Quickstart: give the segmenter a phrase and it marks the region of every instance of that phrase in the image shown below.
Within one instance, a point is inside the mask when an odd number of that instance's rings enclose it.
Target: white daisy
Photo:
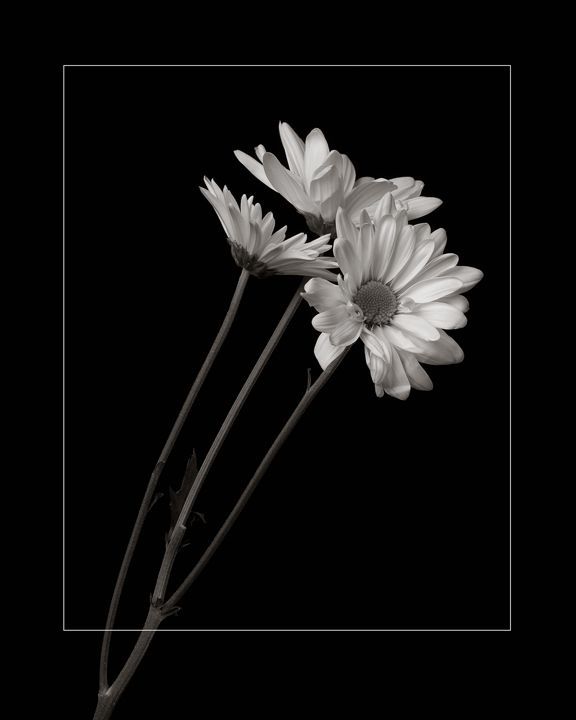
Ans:
[[[389,195],[389,200],[395,202],[391,202],[389,210],[390,214],[395,215],[402,211],[406,211],[408,220],[420,218],[430,213],[442,204],[442,200],[434,197],[421,197],[424,183],[411,177],[397,177],[390,180],[396,187]],[[378,205],[378,201],[367,209],[369,215],[373,216]],[[362,180],[372,180],[370,177]]]
[[[409,225],[405,210],[395,216],[382,212],[390,202],[383,198],[372,221],[366,211],[362,212],[359,229],[343,211],[338,212],[336,220],[337,237],[334,243],[334,252],[344,276],[338,275],[338,285],[319,279],[312,279],[306,284],[303,296],[319,313],[311,322],[320,333],[314,352],[323,369],[359,338],[364,342],[366,359],[378,397],[385,393],[400,399],[407,399],[411,388],[431,390],[432,382],[420,363],[435,364],[459,363],[463,358],[463,351],[444,330],[463,327],[466,323],[467,300],[461,295],[482,279],[483,273],[475,268],[458,266],[458,257],[453,254],[443,254],[447,236],[443,228],[432,233],[428,224]]]
[[[353,220],[359,217],[360,211],[381,199],[385,193],[395,189],[394,184],[384,179],[360,178],[357,182],[354,166],[347,156],[330,149],[322,131],[317,128],[311,131],[304,142],[287,123],[280,122],[279,127],[281,140],[285,151],[289,169],[283,166],[274,154],[267,152],[262,144],[254,148],[259,161],[236,149],[235,154],[239,161],[261,181],[280,194],[305,216],[309,229],[319,234],[323,232],[330,233],[334,231],[334,222],[338,208],[343,207]]]
[[[256,276],[261,277],[277,274],[308,276],[333,279],[330,269],[337,268],[337,262],[332,258],[323,258],[319,256],[331,249],[329,242],[330,235],[325,235],[306,243],[307,235],[302,232],[285,240],[286,226],[274,232],[275,221],[272,212],[267,213],[263,218],[260,204],[253,202],[253,197],[242,196],[240,206],[225,185],[222,191],[219,186],[205,177],[204,179],[207,189],[199,188],[217,213],[228,239],[234,259],[238,265]]]

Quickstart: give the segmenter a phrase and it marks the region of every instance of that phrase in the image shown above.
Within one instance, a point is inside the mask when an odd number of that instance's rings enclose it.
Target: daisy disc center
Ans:
[[[371,280],[360,287],[353,300],[353,301],[362,311],[367,325],[386,325],[394,315],[398,306],[398,301],[394,292],[385,284],[376,280]]]

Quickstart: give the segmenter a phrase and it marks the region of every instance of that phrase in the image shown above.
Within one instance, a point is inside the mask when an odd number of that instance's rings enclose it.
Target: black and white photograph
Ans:
[[[511,630],[510,334],[510,65],[63,65],[62,70],[63,119],[64,501],[62,630],[74,683],[69,715],[96,720],[170,716],[188,703],[184,678],[197,673],[203,650],[289,632],[316,645],[329,633],[371,633],[385,647],[388,632],[507,632]]]

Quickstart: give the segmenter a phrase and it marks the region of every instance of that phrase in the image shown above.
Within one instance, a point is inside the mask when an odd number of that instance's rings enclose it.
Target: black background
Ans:
[[[448,230],[448,250],[486,275],[470,294],[469,326],[451,333],[466,352],[462,365],[428,368],[435,386],[431,393],[413,391],[407,401],[376,397],[360,344],[353,349],[282,449],[232,532],[185,599],[182,613],[164,623],[170,629],[506,629],[509,622],[508,358],[509,354],[509,72],[507,68],[347,67],[320,68],[70,67],[65,70],[66,228],[66,460],[65,625],[69,630],[102,628],[117,572],[147,480],[183,400],[224,316],[238,273],[215,214],[197,189],[206,173],[238,196],[250,193],[293,234],[305,230],[301,216],[278,195],[257,181],[232,155],[235,148],[251,153],[258,142],[284,160],[277,124],[283,119],[303,137],[314,127],[322,128],[330,146],[350,156],[359,176],[393,177],[408,174],[425,182],[424,194],[442,198],[445,204],[421,221]],[[310,324],[314,312],[303,303],[230,435],[197,503],[208,524],[193,524],[190,547],[181,551],[175,579],[182,576],[218,527],[306,387],[307,367],[319,375],[312,349],[317,335]],[[297,286],[297,277],[250,280],[237,320],[199,398],[163,476],[162,489],[178,483],[192,448],[203,458],[230,405]],[[162,554],[168,512],[163,500],[152,510],[121,604],[118,627],[135,628],[141,624]],[[86,653],[82,683],[95,688],[99,632],[74,642]],[[136,685],[166,660],[166,635],[153,645]],[[133,640],[132,633],[114,635],[114,670],[119,650]]]

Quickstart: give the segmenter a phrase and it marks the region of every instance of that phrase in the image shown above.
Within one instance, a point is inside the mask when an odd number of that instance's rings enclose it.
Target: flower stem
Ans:
[[[301,293],[307,279],[303,279],[272,335],[230,409],[201,466],[185,501],[168,543],[158,576],[152,600],[154,605],[161,606],[164,599],[174,562],[186,531],[186,523],[206,477],[234,422],[247,398],[298,307],[301,301]]]
[[[162,606],[162,612],[167,613],[173,611],[177,604],[196,579],[221,544],[250,498],[262,477],[278,452],[312,401],[334,372],[349,349],[349,347],[327,367],[313,384],[309,387],[265,456],[237,502],[215,537],[192,570],[174,593]]]
[[[93,720],[108,720],[111,716],[118,700],[123,693],[127,685],[139,666],[151,642],[156,630],[160,625],[166,614],[151,606],[144,626],[130,655],[119,675],[108,689],[99,691],[98,702]]]
[[[150,478],[129,540],[116,582],[111,601],[106,622],[100,657],[100,693],[103,697],[108,687],[108,665],[111,637],[111,630],[114,626],[120,598],[132,558],[161,474],[197,396],[228,333],[235,318],[250,274],[244,268],[240,274],[235,291],[224,319],[217,335],[191,388],[165,444]]]

